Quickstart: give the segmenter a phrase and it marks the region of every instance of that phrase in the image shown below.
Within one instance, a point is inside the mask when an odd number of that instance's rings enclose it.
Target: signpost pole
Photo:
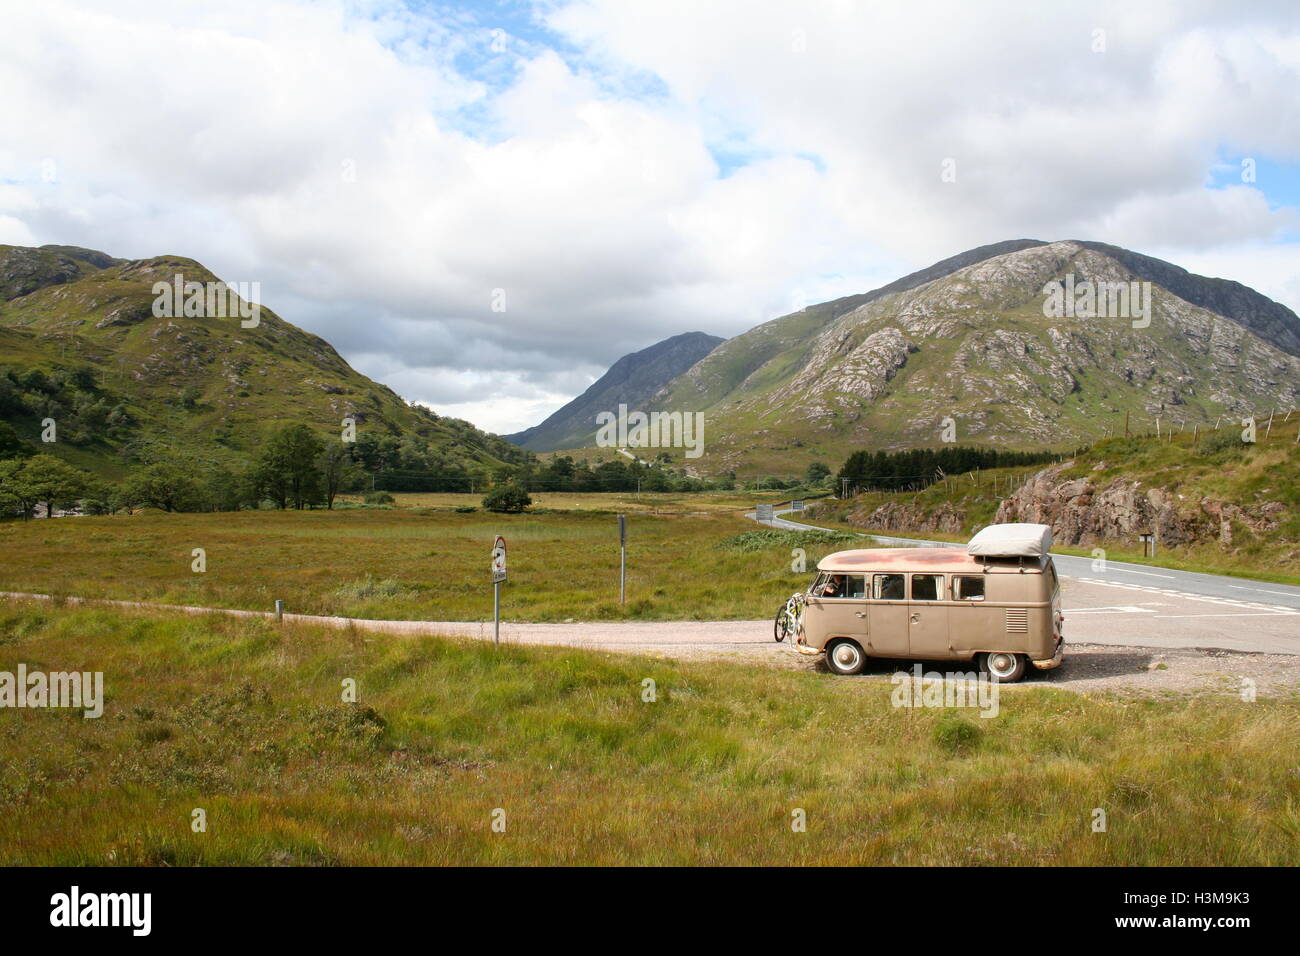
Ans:
[[[491,566],[494,591],[494,645],[499,647],[500,625],[500,588],[507,575],[507,557],[506,542],[504,538],[498,535],[495,539],[493,545]]]
[[[626,561],[626,515],[620,514],[618,518],[620,545],[620,604],[625,604],[625,583]]]

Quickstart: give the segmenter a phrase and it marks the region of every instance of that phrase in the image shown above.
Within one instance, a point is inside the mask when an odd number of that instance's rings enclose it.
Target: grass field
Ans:
[[[690,493],[653,492],[635,493],[585,493],[531,492],[533,503],[530,510],[537,512],[549,510],[625,513],[674,514],[722,513],[735,514],[752,509],[755,503],[780,503],[790,500],[790,491],[754,492],[712,492]],[[480,505],[482,495],[447,493],[394,493],[395,507],[401,509],[476,507]],[[343,495],[340,500],[355,503],[362,501],[363,495]]]
[[[892,708],[887,681],[718,664],[686,664],[552,648],[528,649],[429,638],[399,639],[247,620],[18,604],[0,608],[0,668],[104,671],[106,710],[98,720],[67,710],[6,710],[0,724],[0,864],[496,864],[517,863],[1294,865],[1300,862],[1300,701],[1242,702],[1229,693],[1174,700],[1093,697],[1047,688],[1008,688],[998,717],[983,720],[972,711]],[[357,703],[341,703],[342,681],[356,680]],[[1092,832],[1095,807],[1107,812],[1107,832]],[[206,833],[191,830],[196,807],[206,812]],[[795,809],[806,813],[806,833],[792,830]],[[505,811],[505,833],[490,828],[497,809]],[[647,677],[657,685],[655,702],[642,700]]]
[[[430,620],[483,620],[491,617],[490,550],[496,533],[508,538],[510,575],[502,590],[503,617],[508,620],[543,621],[618,619],[750,619],[772,617],[782,600],[808,583],[808,574],[791,571],[793,543],[805,543],[809,569],[821,556],[844,545],[761,531],[753,522],[726,508],[702,509],[688,496],[681,512],[652,514],[629,511],[627,603],[618,603],[618,527],[613,513],[594,510],[504,516],[427,508],[288,512],[268,511],[215,514],[148,514],[0,523],[0,590],[269,611],[282,598],[288,611],[370,618]],[[747,550],[718,547],[730,538],[745,533]],[[205,552],[206,572],[192,571],[195,547]]]

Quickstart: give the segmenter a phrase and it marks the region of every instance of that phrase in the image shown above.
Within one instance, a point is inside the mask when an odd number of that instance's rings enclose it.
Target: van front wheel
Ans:
[[[828,645],[826,649],[826,662],[829,669],[834,673],[842,675],[850,675],[859,673],[865,665],[865,655],[862,649],[854,642],[849,640],[838,640]]]
[[[980,669],[997,683],[1012,683],[1021,680],[1026,670],[1025,656],[1006,652],[982,653],[980,660]]]

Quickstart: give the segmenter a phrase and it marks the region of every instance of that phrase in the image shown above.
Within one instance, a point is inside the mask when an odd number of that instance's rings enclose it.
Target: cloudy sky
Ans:
[[[0,0],[0,243],[84,245],[132,258],[171,253],[195,257],[228,281],[260,281],[263,302],[287,319],[328,338],[354,366],[406,396],[500,433],[534,424],[584,388],[619,356],[685,330],[731,335],[801,305],[871,288],[972,246],[1014,237],[1102,239],[1248,284],[1300,312],[1300,3],[1070,3],[631,0],[448,3],[390,2]]]

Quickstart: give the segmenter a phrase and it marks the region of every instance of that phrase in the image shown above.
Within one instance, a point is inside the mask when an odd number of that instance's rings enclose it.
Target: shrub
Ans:
[[[1238,431],[1230,429],[1226,431],[1216,431],[1201,439],[1197,446],[1197,453],[1204,456],[1213,456],[1226,451],[1241,451],[1245,446]]]
[[[753,553],[774,548],[812,547],[852,543],[861,540],[861,536],[852,532],[815,530],[805,531],[766,528],[744,532],[721,541],[715,548],[740,553]]]
[[[482,500],[482,505],[486,510],[499,513],[519,513],[532,504],[531,498],[526,490],[520,486],[511,484],[496,487],[487,493]]]
[[[377,491],[366,494],[364,500],[365,504],[394,504],[396,499],[390,494],[383,491]]]
[[[933,741],[945,752],[952,755],[968,753],[973,750],[980,744],[984,733],[981,727],[951,711],[945,711],[934,726]]]
[[[376,581],[368,574],[366,578],[341,585],[333,592],[336,596],[345,600],[364,600],[380,598],[392,598],[397,596],[405,590],[400,581],[390,578]]]

